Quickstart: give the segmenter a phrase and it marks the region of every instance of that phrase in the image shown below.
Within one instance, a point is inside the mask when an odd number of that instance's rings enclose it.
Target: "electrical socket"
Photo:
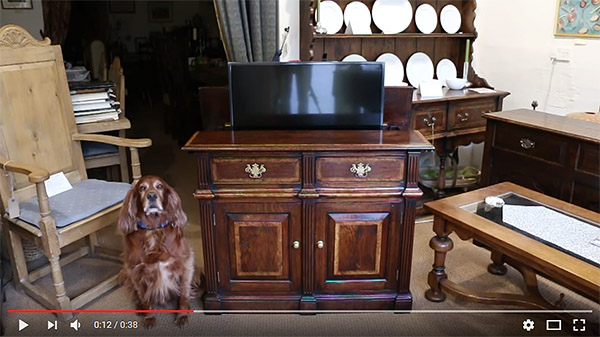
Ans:
[[[553,52],[552,59],[558,61],[570,62],[571,58],[571,48],[557,47],[558,48],[554,48]]]

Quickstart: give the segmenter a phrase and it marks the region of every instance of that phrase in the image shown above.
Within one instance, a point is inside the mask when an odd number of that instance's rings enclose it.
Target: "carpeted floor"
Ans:
[[[424,298],[427,276],[433,262],[433,253],[428,243],[432,235],[430,218],[420,218],[416,225],[411,280],[411,291],[414,298],[413,309],[417,311],[409,314],[375,313],[357,313],[305,315],[289,314],[228,314],[218,315],[192,314],[188,325],[180,329],[173,324],[174,314],[159,314],[157,326],[149,331],[142,328],[110,330],[94,329],[94,321],[136,321],[140,318],[134,314],[91,313],[79,314],[75,317],[81,324],[79,331],[69,328],[68,322],[58,322],[58,330],[47,330],[47,321],[57,320],[53,314],[7,314],[6,309],[44,309],[41,305],[22,293],[15,290],[12,284],[6,285],[6,300],[2,317],[6,335],[28,336],[35,335],[61,336],[65,335],[80,336],[97,335],[101,336],[130,335],[164,336],[169,335],[230,336],[480,336],[527,336],[590,335],[589,324],[586,332],[577,334],[572,333],[572,322],[563,319],[563,331],[545,331],[545,321],[548,317],[540,314],[472,312],[479,310],[514,309],[519,308],[486,305],[467,302],[451,296],[443,303],[432,303]],[[196,185],[194,157],[178,150],[178,146],[158,127],[137,117],[135,127],[128,136],[150,136],[154,142],[152,149],[141,152],[142,169],[145,174],[158,174],[165,178],[181,195],[184,207],[190,219],[186,234],[196,252],[198,264],[202,265],[200,230],[197,204],[191,195]],[[519,273],[511,267],[506,276],[493,276],[485,270],[489,262],[489,252],[452,236],[456,247],[448,254],[447,269],[450,278],[465,286],[490,291],[519,292],[522,281]],[[119,266],[87,258],[64,267],[64,273],[70,296],[76,295],[98,281],[117,271]],[[557,299],[559,293],[564,292],[567,309],[594,309],[594,315],[581,314],[577,317],[598,321],[599,305],[542,278],[539,286],[546,298]],[[83,308],[94,310],[123,309],[136,309],[126,289],[118,287]],[[527,332],[522,329],[523,321],[529,317],[535,324],[534,330]],[[114,245],[120,241],[113,236],[106,235],[103,242]],[[28,327],[19,333],[18,326],[19,318],[28,323]],[[50,289],[52,281],[47,277],[38,282]],[[202,309],[200,302],[196,299],[192,304],[193,309]],[[420,310],[434,310],[455,312],[424,312]],[[166,309],[175,309],[174,302]]]

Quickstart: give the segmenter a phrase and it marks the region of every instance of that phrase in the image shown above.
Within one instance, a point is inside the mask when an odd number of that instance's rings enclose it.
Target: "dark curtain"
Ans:
[[[216,14],[222,39],[225,49],[227,55],[228,61],[245,62],[255,62],[270,61],[277,50],[277,0],[214,0]]]
[[[44,29],[42,33],[43,37],[49,37],[54,45],[62,45],[65,41],[68,32],[71,10],[71,0],[65,0],[58,1],[54,0],[42,0],[43,15],[44,23]]]

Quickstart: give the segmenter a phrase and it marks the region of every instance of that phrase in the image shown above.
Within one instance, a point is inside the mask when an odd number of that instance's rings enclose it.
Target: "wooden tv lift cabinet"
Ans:
[[[214,131],[196,132],[183,148],[197,154],[198,188],[194,195],[199,200],[207,287],[204,302],[204,310],[302,310],[389,309],[402,310],[411,309],[412,297],[409,287],[416,199],[423,194],[418,186],[418,166],[420,152],[434,149],[420,133],[412,130],[376,131],[323,131]]]

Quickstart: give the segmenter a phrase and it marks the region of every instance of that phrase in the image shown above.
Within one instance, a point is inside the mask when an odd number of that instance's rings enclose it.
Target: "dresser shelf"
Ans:
[[[390,34],[372,33],[374,34],[363,35],[341,34],[331,34],[315,35],[314,38],[315,40],[326,39],[358,39],[356,38],[365,39],[381,39],[414,38],[425,38],[423,39],[432,38],[474,38],[476,34],[470,33],[459,33],[455,34],[439,33],[426,34],[420,33],[410,33]]]

